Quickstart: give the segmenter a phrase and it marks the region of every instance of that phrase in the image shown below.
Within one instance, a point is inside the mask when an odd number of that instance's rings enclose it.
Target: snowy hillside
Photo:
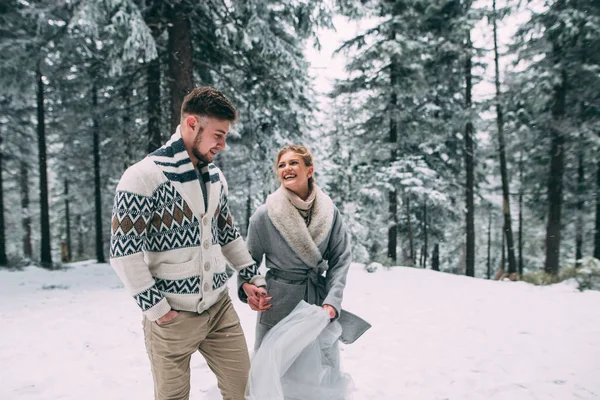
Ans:
[[[600,292],[579,292],[568,284],[538,288],[521,282],[493,282],[409,268],[400,267],[369,274],[355,264],[349,276],[344,306],[371,322],[374,327],[353,345],[342,346],[343,369],[352,375],[355,385],[354,400],[441,399],[463,400],[588,399],[600,398]],[[0,399],[49,400],[111,399],[152,399],[152,380],[143,342],[140,312],[109,266],[83,262],[74,264],[66,271],[49,272],[33,267],[21,272],[0,271],[0,314],[3,324],[0,334]],[[214,378],[199,354],[192,361],[192,400],[220,399]],[[254,312],[234,299],[250,345],[253,341]]]

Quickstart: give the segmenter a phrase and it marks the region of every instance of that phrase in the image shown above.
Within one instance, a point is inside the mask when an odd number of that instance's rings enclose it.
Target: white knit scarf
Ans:
[[[289,189],[285,188],[285,194],[288,199],[294,206],[299,212],[302,216],[307,226],[310,225],[312,214],[312,209],[316,196],[316,191],[313,184],[309,189],[309,194],[306,200],[301,199],[298,195]]]

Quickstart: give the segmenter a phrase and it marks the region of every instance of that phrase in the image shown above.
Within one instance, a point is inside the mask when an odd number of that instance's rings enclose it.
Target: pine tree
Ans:
[[[169,22],[168,34],[169,38],[168,44],[169,66],[169,81],[171,101],[171,132],[174,132],[180,120],[181,105],[186,94],[190,92],[194,86],[193,81],[192,48],[191,38],[192,32],[189,16],[190,8],[185,2],[173,2],[168,12]]]
[[[6,266],[8,263],[6,252],[5,219],[4,218],[4,192],[3,185],[4,187],[3,167],[2,136],[2,132],[0,132],[0,266]]]
[[[496,5],[496,0],[493,0],[492,19],[493,30],[494,52],[495,81],[496,95],[497,128],[498,140],[499,145],[498,150],[500,162],[503,202],[503,208],[504,222],[508,256],[509,274],[517,273],[517,264],[514,249],[514,243],[512,225],[512,217],[510,203],[510,191],[508,177],[505,142],[504,131],[504,120],[501,96],[500,72],[499,67],[498,32],[498,11]]]
[[[549,274],[558,274],[561,263],[561,247],[566,246],[562,239],[565,235],[565,223],[578,223],[570,220],[570,214],[563,215],[564,208],[570,209],[571,204],[577,204],[578,188],[569,182],[577,182],[577,169],[570,166],[578,164],[576,153],[567,152],[579,141],[580,133],[586,132],[583,137],[587,136],[588,127],[597,123],[597,113],[590,112],[598,94],[589,92],[590,83],[599,79],[588,71],[599,65],[596,53],[587,50],[597,48],[599,41],[598,6],[589,2],[571,2],[559,0],[552,2],[543,12],[533,13],[530,21],[523,26],[517,37],[516,47],[521,61],[528,62],[530,67],[518,78],[520,87],[515,90],[521,98],[528,99],[529,104],[520,103],[537,122],[533,131],[537,133],[536,153],[540,144],[546,144],[548,154],[539,161],[548,160],[549,168],[547,173],[547,202],[546,253],[544,268]],[[524,91],[536,92],[536,97],[523,97]],[[541,32],[541,35],[530,35],[531,32]],[[593,156],[588,169],[593,163]],[[570,154],[575,154],[574,160]]]

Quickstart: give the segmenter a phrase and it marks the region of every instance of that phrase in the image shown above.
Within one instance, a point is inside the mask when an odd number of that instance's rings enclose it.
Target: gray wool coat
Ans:
[[[341,305],[349,267],[352,258],[349,238],[340,213],[330,198],[315,185],[317,193],[313,208],[311,221],[308,228],[301,215],[288,199],[282,187],[268,197],[266,204],[259,207],[250,219],[247,241],[248,248],[254,260],[259,264],[265,259],[265,264],[268,270],[266,277],[268,294],[272,297],[270,310],[258,313],[256,332],[255,350],[259,347],[265,334],[276,324],[291,312],[301,299],[316,305],[329,304],[335,308],[339,317],[342,309]],[[242,289],[239,294],[244,297]]]

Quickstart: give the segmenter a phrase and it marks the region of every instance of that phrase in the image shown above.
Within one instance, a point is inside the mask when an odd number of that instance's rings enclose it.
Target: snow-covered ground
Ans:
[[[494,282],[416,269],[399,267],[370,274],[353,264],[345,294],[345,307],[370,321],[374,327],[353,345],[341,346],[344,370],[352,375],[355,385],[354,400],[441,399],[463,400],[580,399],[600,399],[600,292],[579,292],[569,284],[538,288],[521,282]],[[0,271],[0,399],[49,400],[70,399],[152,399],[152,380],[143,342],[141,315],[135,303],[126,293],[110,266],[85,262],[72,264],[68,270],[51,272],[32,267],[20,272]],[[192,361],[192,400],[220,399],[215,380],[199,353]],[[254,312],[234,298],[250,346],[253,342]]]

